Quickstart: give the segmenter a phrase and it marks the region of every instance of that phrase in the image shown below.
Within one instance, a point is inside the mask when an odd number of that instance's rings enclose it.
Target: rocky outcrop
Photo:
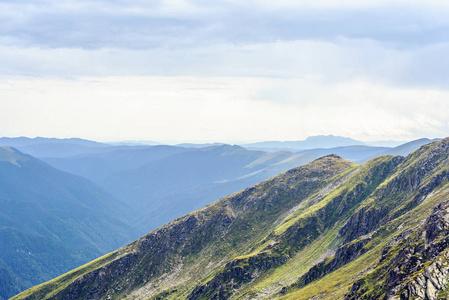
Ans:
[[[328,261],[321,262],[314,266],[304,275],[299,279],[295,285],[297,287],[304,286],[317,279],[322,277],[327,274],[337,269],[351,261],[355,259],[367,251],[364,247],[370,240],[370,238],[366,238],[355,242],[343,245],[342,247],[338,248],[336,252],[334,257]]]
[[[412,245],[404,248],[393,260],[394,267],[391,271],[387,280],[388,293],[388,297],[392,299],[397,298],[399,293],[401,298],[409,299],[415,297],[432,300],[438,299],[439,291],[445,289],[448,280],[449,268],[449,202],[444,202],[434,208],[433,212],[426,220],[422,229],[418,231],[417,238]]]
[[[346,223],[339,231],[339,236],[343,238],[343,243],[348,243],[362,236],[372,232],[378,228],[381,224],[381,220],[388,214],[389,208],[381,206],[380,207],[364,206],[355,212]],[[369,192],[369,195],[364,195],[364,199],[369,196],[373,198],[373,194],[378,198],[388,197],[394,188],[390,187],[387,189],[384,188],[376,189],[388,175],[390,175],[397,166],[404,161],[404,157],[394,157],[389,160],[372,168],[372,170],[369,175],[367,191]],[[366,191],[360,190],[358,194],[363,193]]]
[[[449,272],[449,251],[446,250],[427,267],[423,269],[421,273],[413,277],[413,278],[403,289],[400,294],[400,296],[394,295],[388,298],[393,299],[409,299],[414,297],[431,300],[442,299],[440,296],[446,292]]]
[[[449,144],[448,140],[425,146],[405,159],[400,157],[381,157],[357,167],[335,156],[325,157],[308,165],[293,169],[269,180],[218,201],[203,209],[175,220],[129,245],[128,249],[116,251],[114,256],[84,267],[75,274],[66,274],[57,281],[65,286],[55,287],[50,282],[33,290],[34,299],[45,299],[55,289],[61,290],[56,299],[106,299],[110,296],[116,299],[230,299],[268,299],[284,294],[293,299],[306,297],[334,299],[346,292],[346,299],[438,299],[445,293],[449,274],[449,201],[445,202],[449,193]],[[314,257],[327,257],[312,267],[311,252]]]
[[[87,274],[75,281],[66,289],[55,295],[53,299],[75,300],[76,299],[91,299],[93,300],[106,298],[112,294],[107,283],[111,283],[113,278],[121,277],[133,263],[135,263],[138,257],[135,253],[131,253],[115,260],[111,263],[105,266]],[[125,287],[120,283],[116,283],[116,288],[121,289]]]
[[[190,295],[188,299],[221,299],[229,296],[242,285],[248,283],[270,269],[280,266],[311,242],[318,238],[323,232],[332,227],[345,216],[349,218],[350,212],[374,190],[402,160],[395,157],[384,159],[377,159],[370,165],[361,170],[361,176],[357,175],[349,189],[343,189],[328,200],[325,205],[310,215],[299,219],[285,230],[281,235],[276,237],[276,245],[265,248],[264,252],[251,256],[244,265],[240,259],[229,264],[211,280],[202,286],[196,287]],[[305,285],[340,267],[364,253],[363,247],[370,239],[362,239],[357,242],[348,244],[338,249],[334,259],[328,263],[322,263],[315,266],[305,275],[300,280],[297,286]],[[334,155],[326,157],[337,159]]]
[[[449,270],[449,201],[440,204],[434,208],[432,212],[426,219],[423,225],[416,229],[414,232],[406,231],[395,237],[391,241],[389,246],[385,248],[382,254],[381,262],[387,257],[389,252],[398,251],[398,254],[394,255],[389,263],[384,286],[384,294],[386,299],[424,299],[433,300],[440,299],[441,294],[447,289]],[[362,281],[358,281],[353,284],[350,294],[346,295],[345,299],[371,299],[374,297],[366,294]]]
[[[373,231],[378,228],[381,220],[387,215],[388,211],[382,208],[377,209],[372,207],[363,207],[354,214],[343,227],[339,230],[339,235],[344,238],[344,243],[347,243],[356,239]]]
[[[410,166],[401,172],[386,185],[375,192],[373,197],[377,203],[376,207],[363,207],[354,214],[342,228],[339,232],[339,235],[344,238],[344,243],[349,242],[359,237],[374,231],[389,220],[397,218],[420,204],[439,186],[449,180],[449,171],[444,170],[431,176],[430,178],[426,178],[431,170],[438,168],[438,165],[427,156],[414,165]],[[436,159],[444,159],[440,152],[445,146],[444,145],[431,151],[430,156]],[[384,219],[390,211],[402,204],[405,199],[410,195],[414,196],[410,200],[393,214],[386,219]]]
[[[223,271],[219,272],[214,278],[205,284],[197,287],[192,291],[188,297],[189,300],[202,299],[227,299],[233,294],[234,290],[239,288],[243,284],[255,279],[265,271],[283,264],[287,261],[288,257],[265,252],[257,255],[244,258],[236,259],[226,264]]]
[[[449,171],[445,170],[436,174],[427,180],[427,183],[420,187],[413,197],[403,208],[398,210],[391,218],[395,218],[412,209],[420,204],[438,187],[445,182],[449,181]]]

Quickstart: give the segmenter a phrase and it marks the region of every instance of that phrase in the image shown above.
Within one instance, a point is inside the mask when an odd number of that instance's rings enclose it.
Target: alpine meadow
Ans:
[[[449,8],[449,2],[442,0],[313,0],[209,0],[81,0],[0,0],[0,300],[366,300],[449,300]]]

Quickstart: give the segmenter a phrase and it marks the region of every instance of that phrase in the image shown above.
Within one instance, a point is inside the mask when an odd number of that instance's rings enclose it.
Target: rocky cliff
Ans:
[[[335,155],[326,156],[306,165],[288,171],[252,187],[224,198],[202,209],[175,220],[117,251],[42,285],[19,294],[15,299],[263,299],[272,298],[295,299],[439,299],[447,294],[449,226],[449,138],[422,147],[406,157],[383,156],[361,165],[355,165]]]

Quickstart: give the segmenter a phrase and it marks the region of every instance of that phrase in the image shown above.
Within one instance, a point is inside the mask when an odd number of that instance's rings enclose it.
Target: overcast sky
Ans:
[[[226,0],[219,1],[147,0],[9,0],[0,0],[0,136],[80,137],[104,141],[119,140],[154,140],[158,141],[231,142],[274,140],[299,140],[311,135],[334,134],[366,141],[385,140],[409,140],[422,137],[446,137],[449,133],[449,1],[377,1],[336,0],[301,1],[281,0],[274,1]]]

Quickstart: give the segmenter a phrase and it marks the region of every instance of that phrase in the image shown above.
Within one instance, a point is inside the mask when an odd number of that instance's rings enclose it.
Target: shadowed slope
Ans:
[[[315,296],[327,299],[381,299],[396,296],[436,299],[447,291],[449,225],[449,210],[446,202],[449,196],[449,138],[423,146],[406,157],[382,156],[358,166],[333,155],[316,160],[311,163],[291,170],[238,193],[224,198],[202,209],[173,221],[110,255],[21,294],[16,299],[75,299],[80,298],[99,299],[108,297],[118,299],[262,299],[270,298],[307,299]]]
[[[9,147],[0,147],[0,280],[1,284],[0,297],[10,297],[24,289],[50,279],[125,244],[137,236],[137,231],[120,220],[126,216],[127,207],[86,179],[62,172],[30,156]]]

